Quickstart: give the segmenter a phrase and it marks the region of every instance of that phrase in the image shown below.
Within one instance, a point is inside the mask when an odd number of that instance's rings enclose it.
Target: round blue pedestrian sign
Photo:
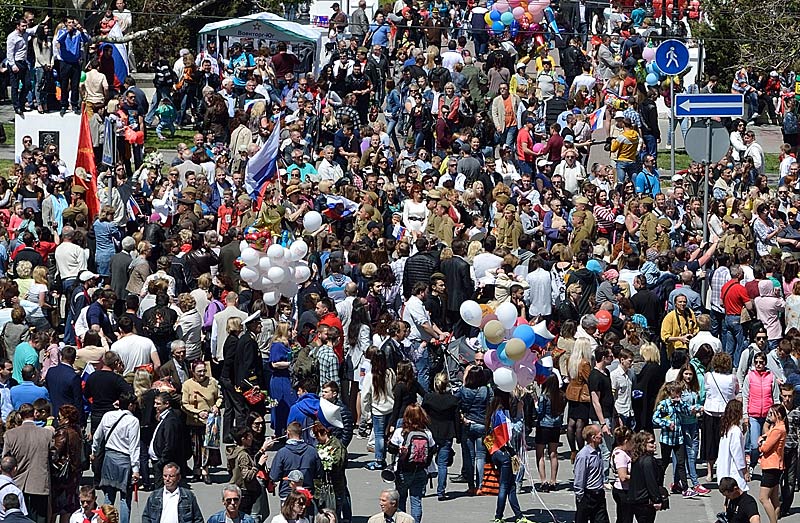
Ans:
[[[672,39],[662,42],[656,50],[655,59],[656,64],[663,73],[669,75],[676,75],[681,73],[689,66],[689,51],[685,44],[681,41]]]

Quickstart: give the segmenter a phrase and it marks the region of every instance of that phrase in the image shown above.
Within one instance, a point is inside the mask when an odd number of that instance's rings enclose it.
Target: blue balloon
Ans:
[[[654,66],[654,62],[651,62],[646,64],[645,69],[648,74],[654,73],[654,69],[653,68]]]
[[[504,24],[500,21],[494,21],[492,25],[492,30],[496,33],[502,33],[505,29],[505,24]]]
[[[654,86],[658,84],[659,82],[659,77],[658,75],[654,73],[649,73],[651,74],[648,74],[645,81],[648,86]]]
[[[498,360],[502,362],[505,366],[512,367],[515,362],[506,356],[505,351],[505,342],[502,342],[496,350],[497,352]]]
[[[514,329],[513,336],[515,338],[519,338],[524,342],[526,347],[530,348],[534,344],[535,338],[535,334],[532,327],[528,325],[523,324],[518,326]]]
[[[658,75],[662,75],[663,73],[660,69],[655,61],[654,61],[649,65],[652,65],[652,72]]]
[[[499,11],[493,10],[491,11],[490,12],[490,19],[495,22],[499,22],[501,19],[502,14]]]
[[[513,12],[507,11],[503,13],[502,12],[501,19],[502,23],[507,26],[511,24],[514,20]]]

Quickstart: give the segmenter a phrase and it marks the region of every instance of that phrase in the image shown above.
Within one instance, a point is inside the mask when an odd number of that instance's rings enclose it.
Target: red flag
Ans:
[[[99,212],[99,205],[97,185],[97,173],[89,124],[89,119],[85,110],[82,114],[78,146],[78,151],[75,166],[84,168],[90,177],[90,181],[78,177],[74,177],[74,184],[85,187],[85,200],[88,208],[89,216],[89,224]]]

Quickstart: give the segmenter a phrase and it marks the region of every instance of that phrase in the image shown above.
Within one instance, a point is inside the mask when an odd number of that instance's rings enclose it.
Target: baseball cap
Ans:
[[[79,274],[78,278],[80,282],[86,282],[92,279],[96,279],[100,278],[100,275],[99,275],[87,270],[88,271],[84,271]]]
[[[303,473],[299,470],[295,469],[295,470],[290,471],[284,479],[284,480],[296,482],[302,482],[304,479]]]
[[[543,166],[550,165],[553,163],[551,162],[545,158],[542,158],[537,161],[537,166],[541,167]]]
[[[685,178],[680,174],[674,174],[671,179],[673,181],[671,182],[681,181]]]
[[[624,113],[621,111],[616,111],[614,115],[614,118],[623,118],[624,120]]]

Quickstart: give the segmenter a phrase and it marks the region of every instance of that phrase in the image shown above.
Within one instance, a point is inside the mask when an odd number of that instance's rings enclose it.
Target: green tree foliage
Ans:
[[[755,70],[768,71],[775,69],[780,70],[792,64],[800,54],[800,26],[796,22],[800,6],[800,0],[759,0],[755,2],[748,0],[703,0],[702,6],[710,24],[695,24],[692,34],[705,40],[705,56],[704,71],[709,75],[718,75],[722,84],[731,82],[734,73],[739,67],[751,65]]]

